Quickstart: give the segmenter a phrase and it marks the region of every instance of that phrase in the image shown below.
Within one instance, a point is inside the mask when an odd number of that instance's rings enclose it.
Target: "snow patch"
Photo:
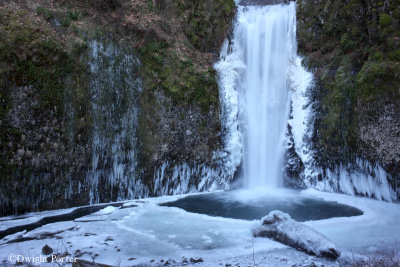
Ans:
[[[92,214],[90,215],[95,216],[107,215],[112,213],[118,210],[119,208],[120,210],[120,207],[108,206],[106,208],[102,209],[99,211]]]

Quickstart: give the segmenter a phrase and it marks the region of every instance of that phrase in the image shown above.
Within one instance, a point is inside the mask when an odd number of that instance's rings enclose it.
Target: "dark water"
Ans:
[[[91,214],[100,210],[108,206],[120,207],[124,204],[120,203],[112,203],[110,204],[98,205],[81,207],[74,210],[69,213],[51,216],[45,217],[38,221],[30,224],[12,227],[0,232],[0,239],[4,238],[5,236],[17,233],[25,230],[27,231],[31,231],[44,225],[52,223],[67,221],[71,221],[84,216]],[[17,240],[17,242],[24,241],[26,240]],[[20,219],[24,217],[20,217],[16,219]]]
[[[241,201],[234,197],[235,192],[219,192],[217,193],[204,194],[189,196],[175,201],[162,204],[163,206],[176,207],[181,208],[189,212],[204,214],[212,216],[217,216],[238,219],[252,220],[256,219],[260,219],[271,211],[278,210],[289,214],[294,219],[298,221],[302,221],[326,219],[334,217],[346,217],[362,215],[362,211],[356,208],[331,201],[325,201],[321,199],[293,195],[289,197],[279,197],[269,196],[246,201]]]

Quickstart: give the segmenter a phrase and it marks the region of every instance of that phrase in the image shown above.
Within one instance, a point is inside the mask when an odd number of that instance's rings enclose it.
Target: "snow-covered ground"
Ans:
[[[167,260],[174,265],[191,264],[190,259],[202,258],[203,262],[195,263],[198,266],[254,266],[254,262],[258,266],[306,266],[314,263],[318,266],[339,266],[339,263],[310,256],[269,239],[252,237],[251,228],[256,222],[190,213],[178,208],[161,206],[157,204],[174,200],[184,196],[167,196],[163,197],[144,199],[126,202],[122,208],[108,207],[99,212],[72,221],[49,224],[28,232],[23,232],[0,240],[0,261],[9,265],[8,259],[9,255],[21,255],[25,257],[40,257],[44,244],[53,248],[55,253],[67,252],[72,256],[78,256],[82,259],[119,266],[131,266],[145,263],[149,266],[163,265]],[[365,213],[361,216],[311,221],[305,223],[333,240],[342,252],[342,259],[370,253],[370,247],[394,246],[395,241],[400,241],[400,205],[364,198],[331,193],[325,193],[310,189],[301,192],[302,195],[321,198],[357,207]],[[45,213],[29,214],[32,222]],[[12,243],[22,236],[26,241]]]
[[[364,214],[360,216],[343,218],[335,218],[324,220],[306,222],[306,224],[319,231],[332,240],[341,248],[351,252],[364,252],[374,246],[379,247],[391,246],[400,244],[400,204],[386,202],[360,197],[356,197],[342,194],[321,192],[314,189],[309,189],[301,192],[304,195],[319,197],[325,200],[331,200],[356,207],[363,211]]]

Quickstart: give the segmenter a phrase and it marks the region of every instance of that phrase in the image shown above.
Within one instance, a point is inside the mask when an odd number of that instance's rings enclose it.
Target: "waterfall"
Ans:
[[[312,139],[316,130],[314,126],[315,114],[313,98],[313,75],[301,66],[302,59],[297,55],[296,32],[296,4],[291,2],[287,5],[257,6],[244,6],[239,4],[233,39],[224,43],[220,58],[215,67],[219,75],[220,92],[224,133],[225,152],[224,163],[229,169],[236,169],[242,162],[245,187],[249,188],[260,187],[277,187],[283,182],[283,153],[292,149],[295,156],[288,159],[287,163],[299,161],[296,177],[288,178],[297,180],[305,186],[328,192],[341,192],[351,195],[361,195],[389,201],[396,200],[396,194],[388,183],[391,178],[379,164],[373,164],[364,159],[358,158],[355,163],[349,163],[324,170],[317,162],[317,152],[313,150]]]
[[[230,88],[236,90],[238,95],[238,109],[239,125],[243,147],[243,167],[246,187],[252,188],[257,187],[278,187],[282,180],[282,162],[284,151],[284,140],[289,111],[290,66],[297,56],[296,51],[295,28],[295,2],[288,5],[258,6],[238,6],[238,15],[232,43],[222,61],[226,63],[223,73],[230,76],[234,73]]]

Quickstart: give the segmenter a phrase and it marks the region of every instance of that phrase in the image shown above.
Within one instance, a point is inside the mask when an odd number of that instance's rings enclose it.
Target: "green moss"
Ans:
[[[371,101],[380,96],[386,95],[390,95],[393,97],[400,97],[398,88],[400,87],[400,63],[396,62],[385,61],[383,62],[369,61],[364,64],[362,70],[358,74],[356,78],[356,82],[357,94],[363,101]]]
[[[68,10],[66,16],[67,14],[68,19],[75,21],[78,20],[79,12],[75,11]]]
[[[43,108],[58,106],[62,112],[63,81],[67,73],[72,72],[73,61],[69,55],[57,44],[52,41],[49,41],[40,34],[32,30],[21,27],[10,28],[9,35],[9,41],[0,45],[1,54],[0,55],[1,60],[13,66],[13,70],[7,73],[8,79],[14,82],[18,85],[32,85],[39,89],[42,101]],[[19,52],[23,50],[22,55]]]
[[[224,5],[224,8],[225,14],[231,14],[233,8],[231,4],[228,2]]]
[[[8,140],[13,139],[14,134],[12,128],[7,127],[7,122],[3,120],[5,113],[10,109],[11,104],[8,98],[10,91],[13,86],[32,86],[33,90],[32,93],[37,94],[40,101],[34,108],[36,112],[45,113],[56,108],[58,116],[62,116],[65,103],[66,90],[71,90],[73,97],[71,101],[78,112],[76,114],[81,114],[86,112],[84,101],[87,99],[87,92],[83,92],[87,82],[85,79],[86,67],[80,61],[80,56],[84,51],[83,47],[71,46],[76,48],[70,54],[66,49],[62,43],[57,42],[57,39],[44,30],[35,30],[39,27],[35,25],[35,21],[30,19],[25,12],[17,13],[12,13],[6,10],[1,10],[0,15],[7,18],[7,23],[0,23],[0,62],[2,62],[4,69],[0,74],[0,98],[1,102],[0,109],[0,120],[2,120],[2,139]]]
[[[36,11],[37,15],[43,16],[46,20],[50,20],[52,16],[52,12],[48,9],[44,7],[40,6],[38,7],[37,7]]]
[[[203,1],[199,0],[192,1],[187,1],[185,4],[186,9],[190,10],[185,29],[185,33],[189,41],[198,49],[204,51],[209,51],[213,49],[218,49],[215,44],[219,45],[223,40],[234,15],[235,5],[234,1],[230,0]]]
[[[381,14],[379,18],[379,24],[383,27],[384,27],[388,26],[392,24],[392,20],[390,16],[387,14]]]
[[[345,51],[354,50],[355,46],[356,48],[356,42],[355,44],[354,39],[351,38],[349,33],[346,33],[342,35],[340,42],[340,44],[344,52]]]
[[[372,60],[376,60],[380,61],[384,59],[384,56],[382,52],[380,51],[376,51],[376,52],[372,54],[371,59]]]
[[[154,38],[149,37],[144,45],[139,49],[141,60],[143,65],[142,70],[147,90],[154,90],[161,89],[177,103],[186,105],[194,103],[206,110],[212,105],[216,105],[218,97],[218,86],[216,82],[215,72],[212,70],[205,72],[197,72],[195,66],[191,59],[182,60],[170,50],[166,42],[158,41]]]
[[[392,51],[389,54],[389,58],[390,60],[400,62],[400,49]]]
[[[400,31],[396,18],[398,15],[397,2],[391,0],[374,6],[371,1],[372,17],[363,2],[358,0],[346,1],[331,1],[327,0],[315,1],[297,0],[297,33],[299,52],[306,55],[304,62],[311,70],[315,71],[318,87],[315,92],[321,106],[317,107],[316,126],[319,130],[315,139],[315,148],[320,151],[323,164],[348,162],[344,158],[349,158],[359,153],[358,148],[360,147],[357,120],[360,114],[357,106],[366,101],[371,103],[383,98],[396,100],[400,97],[398,77],[400,72],[398,60],[400,56],[400,47],[398,39]],[[377,20],[375,16],[381,13]],[[325,10],[336,10],[331,12]]]
[[[53,31],[49,23],[44,23],[32,14],[26,11],[20,10],[16,12],[10,9],[5,8],[0,10],[0,139],[2,146],[0,152],[0,172],[2,185],[0,189],[0,193],[11,201],[15,201],[15,196],[19,196],[23,190],[29,190],[28,194],[37,194],[37,188],[29,188],[22,186],[34,176],[38,178],[43,170],[37,170],[30,168],[30,160],[23,159],[19,164],[11,163],[11,158],[15,158],[16,144],[20,143],[34,153],[38,151],[39,144],[21,143],[21,134],[27,135],[27,139],[35,137],[28,134],[30,133],[36,134],[40,128],[49,122],[39,120],[43,118],[66,122],[65,126],[54,127],[55,133],[64,133],[71,130],[74,118],[70,118],[69,114],[64,112],[64,107],[70,107],[71,114],[79,118],[84,117],[88,110],[88,85],[86,67],[84,60],[85,44],[79,43],[65,35],[65,39],[61,41],[59,35]],[[34,126],[20,125],[14,128],[6,115],[13,107],[16,86],[28,86],[26,99],[27,103],[22,105],[22,112],[33,116],[37,122]],[[44,8],[37,8],[37,14],[47,19],[54,15],[59,15]],[[10,141],[14,145],[11,150],[7,145]],[[50,183],[37,180],[42,184]],[[49,143],[45,149],[51,149]],[[66,143],[66,147],[72,144]],[[58,183],[60,178],[56,176]]]
[[[153,10],[153,4],[152,0],[146,0],[147,7],[151,10],[152,8]]]
[[[64,27],[68,28],[71,24],[71,22],[69,18],[67,17],[63,18],[61,21],[61,25]]]

